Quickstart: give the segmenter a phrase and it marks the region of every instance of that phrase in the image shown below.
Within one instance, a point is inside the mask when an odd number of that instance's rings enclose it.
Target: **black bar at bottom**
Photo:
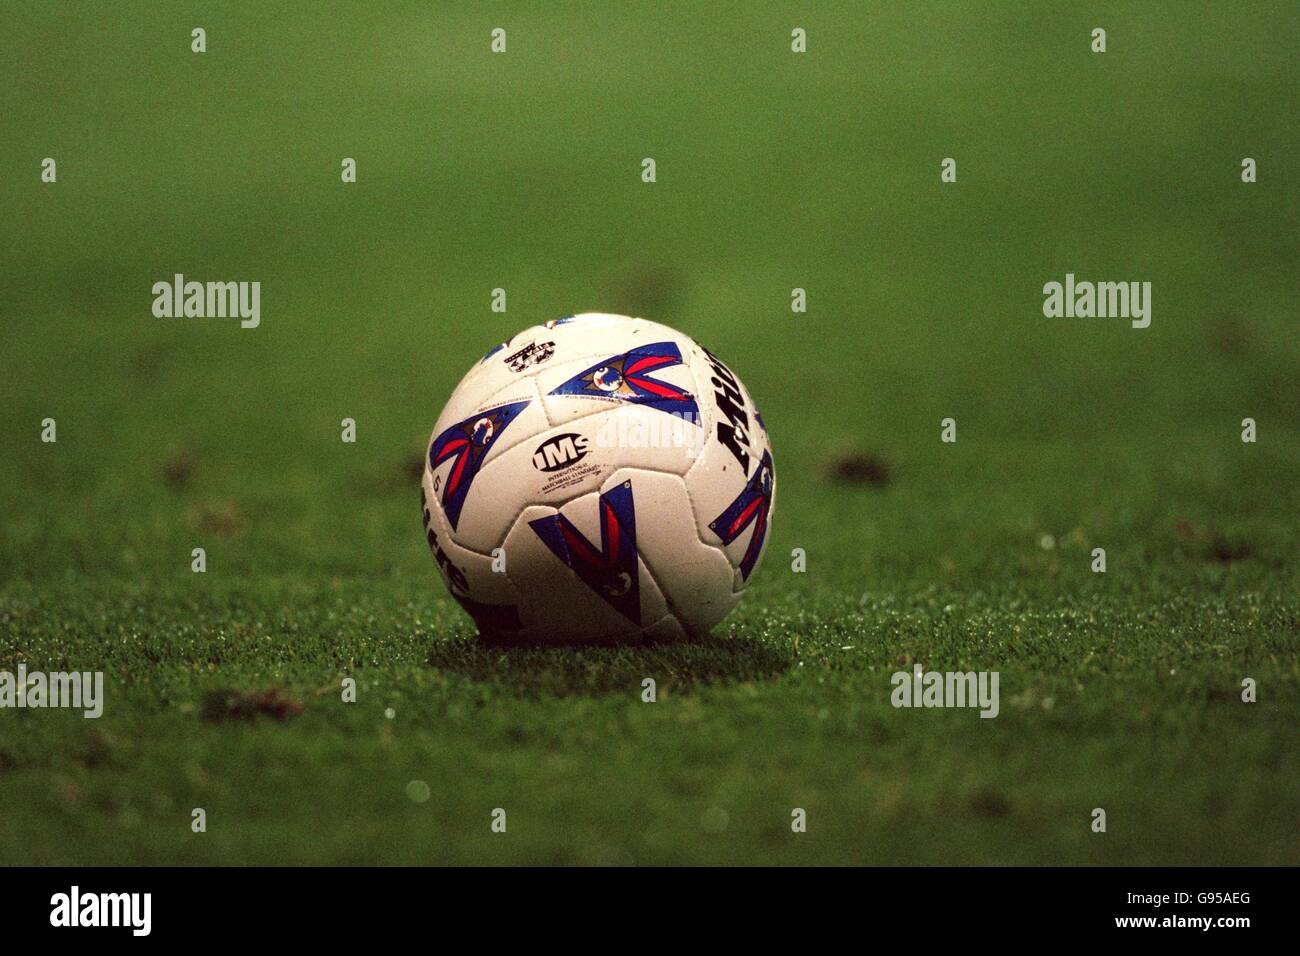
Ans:
[[[394,941],[409,933],[434,943],[465,932],[485,934],[485,943],[519,932],[533,944],[612,930],[667,943],[666,928],[688,921],[727,930],[733,941],[784,924],[822,931],[835,926],[860,938],[883,931],[919,933],[927,944],[946,939],[1060,940],[1096,937],[1185,940],[1195,937],[1227,943],[1280,933],[1291,921],[1297,870],[1234,868],[1126,869],[646,869],[611,872],[578,870],[290,869],[12,869],[0,870],[0,922],[8,944],[36,935],[48,942],[75,932],[81,942],[155,940],[239,945],[270,942],[375,943],[377,930]]]

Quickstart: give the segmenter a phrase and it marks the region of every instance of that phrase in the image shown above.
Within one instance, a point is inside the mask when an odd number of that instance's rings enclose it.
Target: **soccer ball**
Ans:
[[[447,587],[485,636],[531,642],[683,639],[703,635],[738,603],[761,559],[769,533],[774,499],[774,473],[769,438],[748,391],[722,361],[690,338],[658,323],[619,315],[587,313],[534,326],[491,350],[462,378],[433,429],[422,478],[423,517],[428,542]]]

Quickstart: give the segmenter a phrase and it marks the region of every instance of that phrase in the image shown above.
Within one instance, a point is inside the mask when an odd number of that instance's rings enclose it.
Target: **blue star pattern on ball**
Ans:
[[[674,342],[666,341],[642,346],[598,362],[551,391],[550,395],[562,395],[618,401],[647,406],[689,419],[699,425],[698,405],[690,393],[655,378],[648,377],[651,373],[682,364],[682,355]]]
[[[473,415],[443,431],[431,444],[428,459],[431,471],[450,459],[454,461],[445,483],[440,486],[440,501],[452,529],[456,529],[466,497],[487,453],[505,429],[529,402],[525,401],[507,404]],[[439,483],[435,481],[435,493],[439,493]]]
[[[607,602],[635,624],[640,624],[640,610],[634,499],[630,480],[601,495],[598,504],[602,544],[598,550],[564,515],[558,514],[530,521],[530,525],[546,546]]]
[[[742,579],[747,580],[759,557],[766,534],[773,490],[773,465],[770,452],[765,451],[758,468],[739,495],[709,526],[722,540],[723,544],[728,544],[737,539],[751,523],[754,529],[748,546],[740,563]]]

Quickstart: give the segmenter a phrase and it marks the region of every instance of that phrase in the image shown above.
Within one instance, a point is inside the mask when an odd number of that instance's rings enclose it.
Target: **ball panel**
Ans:
[[[637,553],[635,519],[629,520],[623,501],[610,502],[606,495],[592,493],[567,502],[560,509],[536,505],[527,507],[506,537],[507,575],[521,598],[522,637],[537,641],[603,640],[636,636],[669,613],[663,597]],[[608,490],[622,491],[620,484]]]
[[[521,626],[518,607],[518,595],[506,576],[494,569],[497,556],[480,554],[465,549],[456,541],[437,502],[430,499],[429,488],[425,485],[422,489],[423,515],[426,538],[436,569],[451,594],[471,616],[482,633],[504,635],[519,631]]]
[[[723,549],[705,543],[700,538],[684,480],[674,475],[626,469],[614,475],[612,481],[627,479],[634,487],[639,514],[644,518],[638,525],[638,546],[643,561],[664,596],[669,609],[688,633],[694,636],[702,636],[733,609],[740,597],[733,588],[734,569]]]
[[[549,424],[531,381],[507,390],[511,400],[498,403],[493,401],[446,425],[432,436],[425,460],[425,478],[428,497],[439,504],[450,528],[460,543],[471,550],[486,551],[499,544],[522,503],[498,483],[482,479],[483,472],[499,457],[524,444],[529,437],[548,428]]]
[[[601,490],[617,468],[631,466],[683,476],[694,464],[701,432],[697,425],[652,411],[624,406],[603,408],[578,420],[544,429],[495,456],[478,472],[473,493],[482,496],[473,510],[467,508],[456,531],[457,538],[478,551],[500,542],[520,511],[527,503],[560,507],[575,498]],[[517,502],[514,512],[505,505]]]
[[[688,366],[689,346],[676,338],[656,337],[630,345],[626,338],[588,356],[558,365],[539,373],[537,382],[551,420],[558,423],[585,416],[603,405],[635,407],[696,423],[699,417],[696,380]]]
[[[619,330],[636,321],[627,317],[598,314],[586,314],[532,326],[519,332],[487,353],[465,376],[457,388],[481,389],[490,386],[483,383],[501,383],[494,387],[501,387],[516,379],[531,376],[553,364],[595,355],[606,347],[605,342],[626,338],[628,332]]]
[[[529,417],[513,423],[519,425],[498,437],[497,450],[503,449],[518,440],[519,435],[526,434],[529,428],[546,427],[545,414],[535,385],[530,376],[512,379],[494,381],[494,388],[488,389],[486,380],[465,391],[454,392],[438,418],[431,435],[430,445],[451,428],[497,408],[525,403],[533,407],[528,409]]]

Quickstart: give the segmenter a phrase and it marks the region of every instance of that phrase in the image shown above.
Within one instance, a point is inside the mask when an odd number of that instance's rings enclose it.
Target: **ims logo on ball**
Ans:
[[[588,453],[591,441],[588,437],[576,432],[569,432],[550,438],[537,447],[532,459],[534,467],[540,471],[550,473],[564,469],[582,460]]]

